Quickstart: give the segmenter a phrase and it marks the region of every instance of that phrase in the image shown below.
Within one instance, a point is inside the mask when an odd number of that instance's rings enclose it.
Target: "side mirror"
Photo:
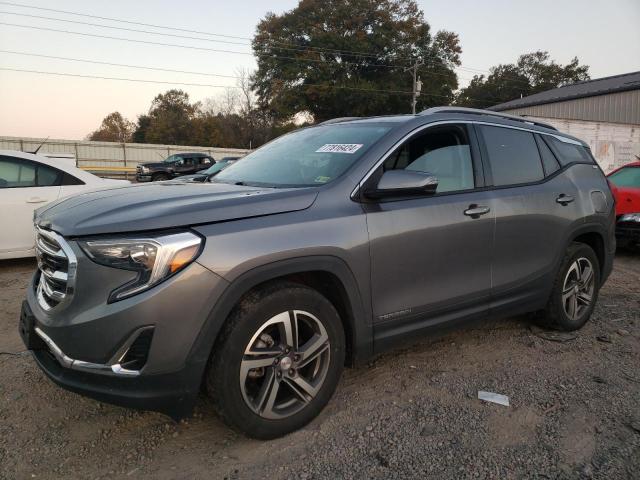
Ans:
[[[438,185],[438,179],[434,176],[428,173],[424,172],[404,170],[391,170],[384,172],[375,188],[365,190],[364,195],[369,198],[377,199],[387,197],[418,196],[431,195],[435,193]]]

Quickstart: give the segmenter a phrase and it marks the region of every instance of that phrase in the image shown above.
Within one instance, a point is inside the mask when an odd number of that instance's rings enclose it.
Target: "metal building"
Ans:
[[[589,144],[594,155],[602,167],[607,172],[622,165],[640,159],[640,71],[636,72],[580,82],[500,104],[489,109],[538,119],[553,125],[560,130],[585,140]]]

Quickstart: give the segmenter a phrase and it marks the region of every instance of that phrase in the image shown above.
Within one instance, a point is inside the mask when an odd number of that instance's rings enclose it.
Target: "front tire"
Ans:
[[[152,177],[152,181],[165,181],[170,179],[171,178],[169,174],[165,173],[160,173],[158,174],[154,174]]]
[[[542,319],[543,326],[565,331],[571,331],[579,329],[588,321],[595,307],[600,287],[600,266],[596,255],[590,246],[580,243],[573,243],[567,251],[555,279],[553,289]]]
[[[247,295],[231,314],[214,349],[206,377],[207,390],[223,420],[231,426],[252,437],[263,439],[279,437],[302,427],[318,415],[332,396],[341,374],[345,358],[345,337],[340,317],[332,304],[317,291],[301,285],[289,283],[278,283]]]

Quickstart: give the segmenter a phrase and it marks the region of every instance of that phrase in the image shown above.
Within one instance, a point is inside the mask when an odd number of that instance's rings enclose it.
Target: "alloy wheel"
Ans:
[[[330,359],[330,344],[327,332],[321,321],[309,312],[298,310],[291,310],[277,314],[260,326],[247,345],[240,366],[240,386],[244,400],[252,411],[264,418],[271,419],[280,419],[293,415],[301,410],[316,397],[327,375]]]
[[[580,257],[573,262],[569,268],[565,277],[562,293],[562,302],[565,313],[571,320],[575,321],[581,317],[589,308],[592,302],[595,289],[595,282],[594,269],[590,260],[584,257]]]

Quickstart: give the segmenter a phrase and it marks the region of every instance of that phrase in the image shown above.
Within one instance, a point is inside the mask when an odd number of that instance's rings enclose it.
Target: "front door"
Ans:
[[[376,182],[385,170],[396,169],[416,170],[430,173],[438,178],[438,187],[435,194],[427,197],[395,199],[364,203],[370,240],[372,303],[374,315],[374,334],[379,345],[384,344],[386,340],[446,321],[481,315],[487,311],[491,287],[491,252],[493,239],[494,213],[489,209],[490,194],[479,189],[484,183],[474,131],[465,125],[442,125],[427,128],[417,133],[390,155],[367,182]]]
[[[0,223],[2,231],[0,238],[0,257],[18,256],[31,254],[35,244],[35,234],[33,226],[33,214],[34,210],[58,198],[61,189],[57,170],[26,160],[9,156],[0,156],[0,206]]]

